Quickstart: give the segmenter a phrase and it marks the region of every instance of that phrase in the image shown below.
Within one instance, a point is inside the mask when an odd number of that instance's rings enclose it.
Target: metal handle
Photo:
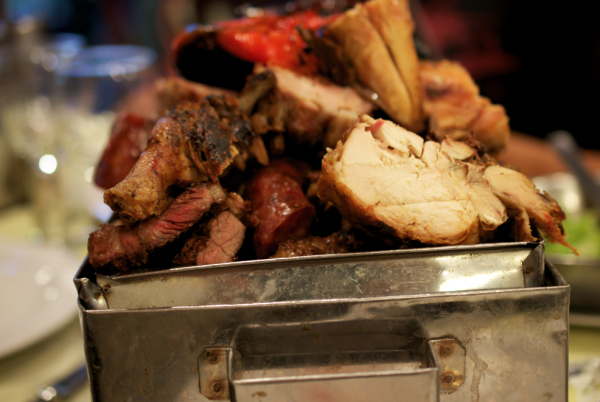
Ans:
[[[266,364],[262,368],[256,367],[240,372],[239,352],[232,348],[207,348],[199,358],[200,392],[210,400],[230,400],[236,402],[260,401],[313,400],[319,395],[319,399],[348,402],[370,400],[389,400],[400,392],[403,396],[403,401],[418,402],[439,402],[439,394],[455,392],[465,381],[465,349],[454,338],[427,340],[419,348],[419,343],[414,343],[417,348],[410,353],[424,353],[423,365],[408,364],[401,368],[385,362],[378,364],[362,364],[352,361],[351,354],[372,353],[372,351],[346,353],[347,365],[313,366],[303,364],[315,356],[297,355],[276,355],[270,358],[258,357]],[[271,367],[268,362],[278,359],[288,362],[288,366]]]

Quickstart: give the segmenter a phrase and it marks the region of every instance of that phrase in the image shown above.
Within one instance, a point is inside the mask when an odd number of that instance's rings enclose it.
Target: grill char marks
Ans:
[[[200,183],[208,180],[215,182],[220,174],[229,166],[236,156],[243,152],[246,159],[256,148],[260,151],[261,140],[254,136],[249,120],[239,109],[237,99],[223,95],[206,97],[202,102],[181,102],[155,125],[145,151],[124,180],[105,192],[104,200],[126,223],[130,224],[162,213],[172,200],[172,193],[195,183]]]

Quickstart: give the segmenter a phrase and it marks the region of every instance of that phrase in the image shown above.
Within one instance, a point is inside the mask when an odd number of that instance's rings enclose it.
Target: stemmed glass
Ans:
[[[31,196],[38,226],[36,237],[55,243],[62,243],[64,239],[62,231],[62,216],[65,209],[61,207],[58,189],[58,173],[59,149],[57,128],[59,83],[56,79],[56,72],[67,64],[85,45],[85,39],[79,35],[71,34],[59,34],[39,42],[29,43],[15,42],[0,46],[0,128],[2,137],[6,140],[15,154],[27,162],[32,171]]]

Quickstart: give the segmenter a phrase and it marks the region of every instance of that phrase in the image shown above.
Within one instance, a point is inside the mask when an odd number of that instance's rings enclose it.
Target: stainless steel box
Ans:
[[[473,246],[461,246],[242,262],[203,267],[190,267],[110,277],[96,276],[88,263],[83,265],[75,280],[80,296],[80,316],[94,401],[345,401],[567,401],[567,379],[569,286],[543,256],[543,243],[504,243]]]

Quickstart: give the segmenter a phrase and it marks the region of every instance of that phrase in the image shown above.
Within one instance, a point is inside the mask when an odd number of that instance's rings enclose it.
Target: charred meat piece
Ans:
[[[429,118],[429,128],[439,142],[446,136],[459,140],[467,140],[471,134],[486,147],[489,152],[495,153],[505,148],[510,136],[510,129],[506,112],[502,106],[493,104],[486,98],[480,96],[479,89],[467,71],[459,63],[444,60],[437,62],[422,61],[420,67],[420,75],[425,91],[424,111]]]
[[[352,252],[357,249],[356,242],[353,235],[346,233],[338,232],[326,237],[310,236],[303,239],[295,240],[288,240],[280,243],[275,253],[270,258],[280,258],[328,254],[335,254]]]
[[[303,76],[279,67],[271,67],[276,79],[275,89],[258,103],[257,110],[251,117],[253,128],[257,134],[263,134],[269,131],[287,132],[295,143],[308,144],[324,143],[325,146],[334,146],[350,123],[360,115],[370,113],[373,109],[373,105],[363,99],[351,88],[338,86],[323,78],[314,78]]]
[[[229,165],[241,149],[253,149],[255,142],[249,121],[239,109],[235,98],[210,95],[200,103],[186,102],[181,103],[166,116],[160,119],[154,127],[146,149],[126,178],[114,187],[105,192],[104,200],[115,212],[119,212],[122,219],[129,224],[161,213],[172,200],[171,191],[208,180],[214,182]]]
[[[408,129],[419,132],[423,129],[422,98],[422,88],[419,83],[417,56],[412,36],[414,27],[407,0],[372,0],[363,4],[359,4],[325,27],[324,36],[330,38],[340,46],[346,59],[362,84],[374,92],[372,98],[392,119]],[[330,58],[320,59],[326,64]]]
[[[274,161],[268,166],[260,170],[249,182],[244,193],[244,198],[251,202],[251,214],[255,224],[255,231],[253,239],[255,253],[258,258],[265,258],[274,253],[280,242],[291,239],[300,239],[306,237],[316,210],[306,197],[302,190],[301,183],[303,176],[302,172],[289,163],[278,161]]]
[[[222,203],[227,196],[219,184],[202,184],[188,189],[175,199],[171,205],[159,216],[150,218],[139,223],[131,228],[124,226],[114,226],[110,224],[104,224],[96,231],[91,234],[88,243],[89,263],[101,272],[106,265],[121,270],[125,270],[146,264],[148,260],[148,255],[150,251],[164,246],[192,227],[205,213],[209,211],[213,203]]]
[[[199,105],[194,103],[183,103],[164,117],[158,120],[153,130],[145,151],[124,180],[112,188],[106,191],[104,195],[104,202],[112,208],[114,212],[119,212],[122,219],[129,224],[159,214],[164,211],[172,200],[171,188],[177,186],[182,188],[194,183],[206,181],[207,177],[198,170],[193,161],[187,134],[197,132],[196,127],[199,123]]]
[[[125,178],[146,147],[154,122],[147,118],[128,112],[118,114],[107,146],[96,169],[94,180],[95,184],[104,189],[108,189],[116,185]]]
[[[432,141],[424,142],[422,138],[390,122],[364,116],[346,134],[344,140],[323,158],[322,175],[318,183],[318,194],[320,198],[333,203],[345,219],[388,242],[407,243],[415,241],[427,244],[474,244],[490,239],[495,229],[507,220],[512,213],[506,211],[523,210],[532,219],[532,223],[549,235],[549,239],[565,243],[560,227],[564,215],[556,203],[547,196],[539,193],[526,177],[494,165],[490,159],[482,159],[475,149],[465,143],[446,138],[440,143]]]

